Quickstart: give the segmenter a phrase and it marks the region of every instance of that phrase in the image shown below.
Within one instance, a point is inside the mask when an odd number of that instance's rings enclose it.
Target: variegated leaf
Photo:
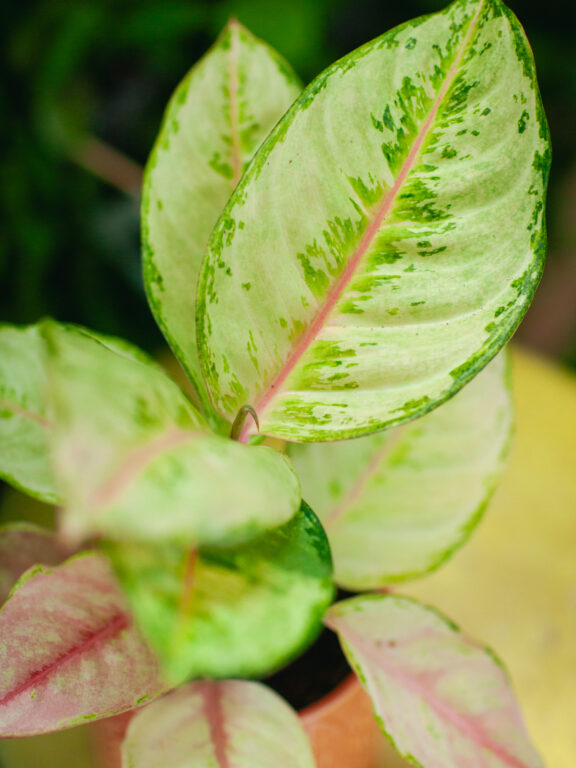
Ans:
[[[259,768],[314,768],[315,763],[308,738],[296,714],[284,700],[270,689],[260,683],[238,680],[228,680],[219,682],[197,682],[173,692],[136,715],[130,724],[122,748],[123,768]]]
[[[161,660],[165,676],[174,684],[196,677],[249,677],[262,676],[285,664],[310,644],[320,631],[323,614],[334,594],[330,553],[325,534],[313,513],[303,504],[302,511],[285,525],[240,546],[204,548],[190,552],[177,546],[157,544],[107,543],[106,549],[142,630]]]
[[[268,447],[251,448],[210,433],[203,419],[172,380],[156,364],[123,355],[79,329],[51,324],[46,326],[48,380],[54,421],[54,463],[65,505],[62,515],[62,531],[72,542],[95,534],[146,541],[162,538],[185,545],[242,540],[286,522],[300,506],[299,482],[288,460]]]
[[[47,565],[56,565],[64,559],[65,555],[53,532],[27,523],[9,523],[0,527],[0,604],[4,603],[8,597],[12,588],[23,573],[31,567],[38,564]]]
[[[196,343],[195,318],[195,291],[201,263],[211,231],[253,153],[300,92],[301,87],[288,65],[269,47],[254,37],[236,21],[231,21],[213,47],[189,73],[177,89],[168,107],[160,133],[146,170],[143,201],[144,274],[150,305],[163,332],[190,376],[209,414],[211,409],[200,369]]]
[[[52,440],[52,421],[48,403],[43,341],[40,325],[22,327],[5,325],[0,327],[0,476],[19,489],[48,503],[59,502],[51,463],[49,447]],[[118,354],[145,364],[152,364],[151,360],[138,349],[121,339],[93,333],[87,329],[75,329],[71,326],[63,326],[82,334],[79,339],[87,340],[88,346],[95,341]]]
[[[400,754],[416,765],[428,768],[543,768],[543,763],[530,742],[506,672],[493,654],[462,635],[452,623],[435,611],[410,599],[392,595],[374,595],[355,598],[333,605],[324,622],[338,633],[348,658],[373,701],[376,716],[382,728]]]
[[[512,405],[508,382],[508,366],[502,353],[472,382],[441,408],[406,425],[355,440],[320,444],[289,444],[289,453],[302,482],[303,494],[319,516],[328,534],[334,559],[336,581],[343,587],[355,591],[380,588],[391,582],[416,577],[438,566],[464,542],[478,521],[497,483],[509,442],[512,418]]]
[[[83,553],[52,569],[36,566],[25,573],[0,611],[0,737],[23,736],[54,731],[131,709],[159,693],[165,687],[159,677],[156,659],[136,629],[105,558],[95,553]]]
[[[422,415],[456,392],[494,356],[513,332],[525,312],[540,277],[544,255],[543,199],[549,163],[549,143],[530,50],[518,21],[499,0],[457,0],[443,12],[402,25],[338,61],[308,87],[259,150],[214,230],[201,277],[198,301],[198,336],[205,376],[217,408],[229,418],[246,402],[256,408],[263,433],[298,441],[332,440],[366,434]]]
[[[41,340],[37,326],[20,327],[4,325],[0,327],[0,476],[16,487],[46,502],[53,503],[58,501],[47,449],[47,434],[51,424],[46,412],[45,393],[46,382],[41,355]]]

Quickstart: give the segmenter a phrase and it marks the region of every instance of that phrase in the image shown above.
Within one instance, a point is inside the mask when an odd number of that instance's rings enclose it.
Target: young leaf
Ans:
[[[215,677],[263,676],[286,663],[311,643],[320,630],[322,617],[334,594],[329,547],[322,528],[313,513],[304,504],[301,511],[285,525],[246,544],[233,548],[204,548],[190,552],[176,546],[123,543],[107,543],[106,549],[140,626],[161,660],[164,674],[174,684],[196,677]]]
[[[41,340],[37,326],[19,327],[5,325],[0,327],[0,476],[16,487],[48,503],[55,503],[57,499],[47,447],[47,435],[50,425],[45,406],[45,390],[46,384],[41,355]]]
[[[347,656],[372,699],[376,716],[383,730],[401,755],[422,768],[462,768],[466,766],[489,766],[493,768],[543,768],[543,763],[529,741],[518,706],[505,671],[493,654],[462,635],[454,625],[435,611],[407,598],[391,595],[371,595],[344,601],[332,606],[324,622],[338,633]]]
[[[0,527],[0,604],[4,603],[8,597],[12,588],[23,573],[31,567],[38,564],[49,565],[57,565],[66,557],[53,532],[27,523],[9,523]]]
[[[289,445],[289,453],[303,484],[303,493],[318,514],[328,534],[334,559],[336,582],[353,591],[383,587],[388,583],[418,576],[436,567],[464,542],[478,521],[496,485],[509,442],[512,418],[512,405],[507,379],[507,364],[503,355],[499,355],[478,377],[441,408],[409,424],[352,441],[318,444]]]
[[[296,714],[280,696],[260,683],[237,680],[228,680],[219,682],[197,682],[174,691],[137,714],[130,723],[122,748],[123,768],[171,768],[193,766],[197,768],[269,768],[276,766],[283,768],[314,768],[315,763],[308,738]]]
[[[157,142],[147,167],[144,184],[143,213],[144,274],[150,306],[167,339],[190,376],[209,413],[209,400],[201,374],[196,343],[195,316],[195,290],[202,260],[210,233],[252,155],[301,90],[298,80],[287,64],[269,47],[255,38],[236,21],[231,21],[211,50],[189,73],[177,89],[168,107]]]
[[[211,434],[200,415],[170,378],[156,364],[120,354],[77,328],[49,324],[44,331],[48,346],[47,365],[54,420],[54,460],[65,504],[62,519],[63,531],[72,541],[95,534],[148,541],[159,537],[188,546],[198,543],[236,542],[286,522],[298,509],[300,502],[299,482],[288,461],[272,449],[248,447]]]
[[[21,736],[50,732],[131,709],[161,692],[164,687],[159,678],[156,659],[135,628],[105,559],[96,553],[83,553],[52,569],[36,566],[25,573],[0,611],[0,737]]]
[[[259,150],[214,231],[201,276],[198,303],[198,336],[204,373],[217,408],[229,418],[245,402],[255,407],[263,433],[297,441],[333,440],[366,434],[422,415],[455,393],[494,356],[513,332],[525,312],[540,276],[544,254],[543,199],[549,163],[549,143],[529,46],[515,17],[499,0],[457,0],[443,12],[402,25],[333,64],[308,87]]]

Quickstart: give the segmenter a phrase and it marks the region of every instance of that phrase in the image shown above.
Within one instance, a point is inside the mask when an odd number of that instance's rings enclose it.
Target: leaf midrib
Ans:
[[[210,734],[214,748],[215,757],[219,768],[232,768],[228,755],[228,737],[226,732],[222,698],[223,694],[222,687],[223,683],[215,682],[201,682],[197,684],[200,689],[203,703],[203,711],[210,728]]]
[[[105,507],[115,502],[122,494],[147,467],[159,457],[181,444],[199,436],[200,432],[183,430],[174,426],[169,428],[144,445],[128,454],[119,469],[110,477],[94,492],[90,501],[96,507]]]
[[[424,700],[439,717],[446,720],[457,730],[475,743],[491,751],[493,755],[512,768],[527,768],[526,764],[517,758],[504,747],[493,740],[491,736],[480,726],[463,715],[453,710],[444,702],[423,686],[415,677],[394,665],[394,661],[387,663],[386,658],[386,652],[380,648],[376,650],[368,640],[347,628],[343,630],[338,628],[338,621],[333,621],[327,625],[344,636],[347,642],[357,647],[361,654],[367,657],[386,674],[399,680],[409,690]]]
[[[49,421],[41,415],[24,408],[18,404],[10,401],[0,400],[0,410],[7,410],[16,415],[20,416],[36,423],[40,426],[46,428],[50,427]]]
[[[326,517],[324,524],[325,529],[332,531],[337,522],[341,521],[346,512],[360,500],[370,481],[376,474],[380,468],[387,460],[405,435],[407,426],[398,427],[381,449],[372,456],[344,494],[340,501],[333,506]]]
[[[264,421],[263,413],[271,406],[275,396],[280,392],[288,377],[324,327],[328,317],[343,294],[345,289],[355,274],[360,263],[372,244],[395,201],[406,179],[414,167],[441,105],[457,74],[458,69],[474,32],[486,0],[482,0],[471,21],[459,51],[448,72],[441,88],[410,152],[407,157],[393,186],[387,193],[374,219],[365,232],[355,252],[349,260],[340,277],[329,292],[326,301],[291,353],[288,359],[254,407],[260,421]],[[253,433],[253,424],[246,424],[239,438],[241,442],[246,442]]]
[[[93,650],[96,646],[113,637],[129,627],[130,621],[126,613],[117,612],[101,627],[63,654],[55,659],[42,669],[34,673],[18,686],[0,699],[0,706],[5,706],[21,694],[30,689],[36,687],[53,673],[64,665]]]
[[[242,175],[242,161],[240,144],[239,125],[239,113],[238,96],[239,80],[238,76],[239,56],[239,26],[237,21],[230,21],[231,27],[231,37],[229,71],[229,96],[230,102],[229,107],[230,115],[232,150],[232,164],[233,170],[232,189],[235,189]]]

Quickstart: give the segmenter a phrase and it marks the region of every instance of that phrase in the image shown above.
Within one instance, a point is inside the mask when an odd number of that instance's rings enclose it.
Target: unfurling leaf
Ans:
[[[6,601],[12,588],[23,573],[36,564],[49,565],[57,565],[64,559],[65,555],[53,532],[27,523],[9,523],[0,527],[0,605]]]
[[[289,661],[310,644],[321,630],[322,615],[334,596],[330,554],[325,534],[313,513],[304,504],[301,511],[285,525],[240,546],[203,548],[190,552],[176,546],[127,543],[109,543],[105,546],[140,626],[161,660],[164,673],[172,684],[196,677],[254,677],[268,674]]]
[[[227,680],[219,682],[197,682],[173,692],[136,715],[130,723],[122,749],[123,768],[193,768],[314,768],[315,764],[308,738],[294,711],[274,692],[260,683],[237,680]]]
[[[4,325],[0,327],[0,476],[16,487],[46,502],[53,503],[58,501],[47,446],[47,434],[50,428],[50,422],[47,415],[45,395],[46,383],[42,359],[42,342],[37,326],[20,327]]]
[[[95,534],[144,541],[163,539],[189,547],[201,543],[235,543],[286,522],[300,507],[299,481],[287,459],[266,447],[251,448],[211,434],[204,420],[166,373],[143,355],[141,359],[122,354],[79,329],[51,324],[46,327],[48,376],[54,422],[54,464],[65,505],[62,516],[63,531],[72,541]]]
[[[391,582],[415,577],[436,567],[466,540],[478,521],[497,483],[510,437],[512,414],[506,359],[501,354],[472,382],[440,408],[420,419],[399,427],[355,440],[331,443],[290,445],[289,452],[302,483],[304,497],[309,500],[327,530],[334,559],[335,579],[341,586],[355,591],[380,588]]]
[[[378,722],[400,754],[422,768],[463,768],[467,766],[489,766],[493,768],[543,768],[543,763],[529,741],[517,703],[505,671],[493,654],[462,635],[455,626],[437,612],[410,599],[392,595],[371,595],[344,601],[333,606],[327,613],[325,623],[338,633],[347,656],[372,699]]]
[[[36,566],[25,572],[0,612],[0,737],[33,735],[58,730],[132,709],[161,692],[165,685],[160,681],[156,659],[135,627],[105,558],[95,553],[83,553],[52,569]]]
[[[319,441],[361,436],[420,416],[450,397],[486,365],[512,334],[528,306],[540,276],[544,257],[543,198],[549,163],[549,142],[529,47],[516,17],[498,0],[458,0],[441,13],[404,24],[336,62],[306,89],[256,154],[214,230],[203,267],[198,296],[198,337],[204,374],[216,407],[229,419],[245,402],[255,407],[263,433],[296,441]],[[254,431],[249,424],[242,439]]]
[[[213,47],[188,74],[176,91],[165,115],[163,125],[146,171],[143,200],[144,275],[151,308],[167,339],[192,379],[208,413],[212,410],[200,370],[196,341],[195,318],[195,294],[201,263],[211,231],[252,155],[301,90],[296,77],[287,64],[268,46],[255,38],[236,21],[231,21]]]

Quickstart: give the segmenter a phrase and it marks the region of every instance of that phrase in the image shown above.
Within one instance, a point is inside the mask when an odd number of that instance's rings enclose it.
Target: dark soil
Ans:
[[[342,651],[336,634],[330,630],[325,629],[316,641],[305,653],[290,664],[263,681],[277,692],[296,709],[299,710],[317,701],[329,693],[350,674],[351,669]]]

